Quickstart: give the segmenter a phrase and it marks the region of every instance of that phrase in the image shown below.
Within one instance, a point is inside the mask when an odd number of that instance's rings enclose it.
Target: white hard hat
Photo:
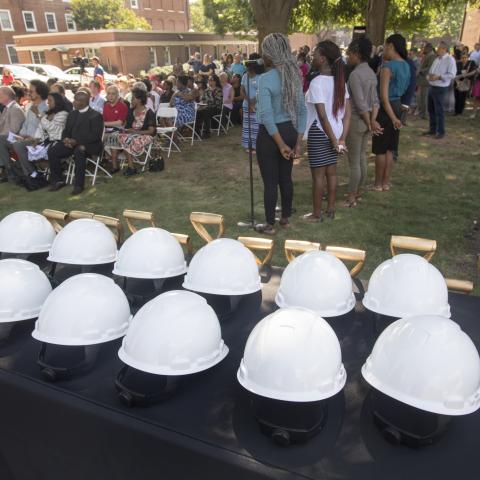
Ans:
[[[457,323],[443,317],[430,315],[399,319],[388,326],[377,339],[371,354],[362,368],[362,373],[365,380],[382,393],[411,406],[433,413],[449,415],[461,415],[475,412],[480,406],[480,360],[478,352],[471,339],[462,331]]]
[[[325,317],[332,317],[345,314],[354,308],[355,302],[351,277],[347,268],[340,260],[328,252],[320,251],[310,251],[299,256],[286,267],[281,278],[280,286],[275,299],[277,305],[281,307],[300,307],[310,309]]]
[[[344,387],[346,380],[346,373],[342,363],[340,344],[333,330],[326,321],[313,311],[297,308],[279,309],[258,323],[249,336],[237,376],[241,385],[248,390],[263,397],[294,402],[311,402],[326,399],[336,394]]]
[[[261,282],[256,262],[253,253],[237,240],[222,238],[213,241],[204,246],[195,254],[189,266],[183,287],[193,291],[217,295],[246,295],[261,290]]]
[[[44,216],[37,213],[26,211],[19,211],[6,216],[0,223],[0,252],[6,253],[23,254],[28,254],[46,252],[50,249],[56,234],[52,225]]]
[[[128,365],[142,371],[155,374],[176,376],[190,374],[202,371],[212,367],[224,359],[229,350],[222,340],[220,324],[213,310],[202,297],[194,293],[185,291],[171,291],[160,295],[143,306],[134,317],[118,353],[121,360]]]
[[[363,299],[363,305],[371,311],[381,314],[400,318],[415,315],[438,315],[449,318],[451,314],[448,302],[448,291],[446,283],[441,273],[430,263],[421,256],[413,254],[399,254],[385,261],[376,268],[370,278],[367,291]]]
[[[17,259],[0,260],[0,323],[21,321],[38,317],[41,308],[52,289],[51,285],[46,275],[42,272],[38,266],[28,261]]]
[[[86,273],[70,277],[54,290],[43,305],[32,336],[39,341],[54,344],[69,346],[82,346],[103,343],[122,337],[125,333],[128,327],[130,319],[130,308],[126,297],[122,290],[116,285],[112,279],[99,274]]]
[[[49,252],[48,260],[53,262],[78,265],[94,265],[110,263],[115,261],[117,253],[117,246],[113,233],[102,223],[93,219],[79,219],[69,223],[59,232],[54,241]]]
[[[113,273],[120,276],[135,278],[152,279],[167,278],[184,274],[187,270],[183,251],[178,241],[168,231],[158,228],[145,228],[138,231],[128,238],[119,250],[117,260],[114,266]]]

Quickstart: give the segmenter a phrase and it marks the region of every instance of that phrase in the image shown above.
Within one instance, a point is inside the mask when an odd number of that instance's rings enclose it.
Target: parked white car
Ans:
[[[74,91],[80,86],[80,81],[78,76],[66,73],[58,67],[53,65],[41,64],[21,64],[38,74],[45,76],[49,78],[55,78],[64,84],[65,88]]]
[[[45,83],[48,79],[48,77],[39,74],[23,66],[15,64],[9,65],[1,64],[0,69],[7,68],[11,71],[15,79],[21,80],[23,82],[28,86],[31,80],[36,79],[43,80]]]
[[[74,75],[79,79],[81,78],[80,69],[80,67],[73,67],[64,71],[65,74]],[[93,77],[94,68],[92,67],[85,67],[85,70],[84,77],[88,77],[90,79],[94,78]],[[104,77],[105,81],[112,82],[116,80],[118,76],[105,72],[105,73]]]

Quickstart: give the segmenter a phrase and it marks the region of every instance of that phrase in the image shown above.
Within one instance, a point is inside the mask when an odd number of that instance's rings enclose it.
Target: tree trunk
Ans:
[[[374,45],[377,46],[382,45],[384,41],[386,26],[387,11],[389,0],[368,0],[368,4],[366,16],[367,35]]]
[[[299,0],[251,0],[251,3],[255,18],[258,34],[259,50],[261,50],[261,45],[264,38],[270,33],[277,32],[287,34],[289,23],[293,8],[295,7]]]

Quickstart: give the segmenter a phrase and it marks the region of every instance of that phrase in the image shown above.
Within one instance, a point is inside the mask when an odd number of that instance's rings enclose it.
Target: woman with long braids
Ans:
[[[267,72],[260,76],[258,82],[257,109],[257,117],[259,128],[256,145],[258,162],[264,186],[264,201],[266,224],[257,226],[257,230],[268,235],[275,235],[275,211],[279,187],[280,189],[282,211],[280,225],[284,227],[288,227],[291,214],[293,197],[292,166],[294,157],[300,154],[302,137],[305,130],[306,118],[306,112],[302,87],[302,81],[296,60],[292,53],[288,38],[280,33],[273,33],[265,37],[262,43],[262,55]]]
[[[319,43],[314,50],[314,67],[319,71],[319,75],[312,80],[306,97],[308,117],[306,130],[308,154],[312,177],[313,189],[313,212],[303,216],[304,220],[311,222],[323,222],[322,209],[322,200],[326,177],[328,195],[327,216],[333,220],[335,215],[335,202],[337,183],[337,172],[336,167],[339,155],[346,152],[345,139],[348,132],[351,115],[349,97],[345,82],[345,68],[339,47],[333,41],[327,40]]]
[[[399,34],[394,34],[386,39],[383,54],[384,63],[380,72],[380,109],[376,120],[383,129],[383,134],[372,138],[372,150],[375,155],[375,181],[373,191],[388,191],[391,186],[390,180],[394,162],[392,153],[398,151],[400,130],[402,123],[400,119],[402,112],[401,98],[408,88],[410,79],[410,68],[406,60],[408,56],[405,38]]]

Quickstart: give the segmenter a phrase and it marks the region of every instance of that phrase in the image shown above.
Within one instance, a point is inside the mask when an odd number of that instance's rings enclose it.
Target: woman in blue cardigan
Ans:
[[[275,210],[277,202],[278,188],[280,188],[281,203],[282,211],[280,225],[284,227],[288,226],[292,208],[293,194],[292,169],[293,159],[300,154],[301,144],[306,124],[306,110],[301,77],[296,60],[292,54],[288,38],[280,33],[273,33],[264,38],[262,45],[262,56],[267,72],[260,76],[258,82],[257,105],[257,115],[259,126],[257,141],[257,157],[264,186],[264,200],[266,223],[257,226],[257,230],[268,235],[275,235]]]

